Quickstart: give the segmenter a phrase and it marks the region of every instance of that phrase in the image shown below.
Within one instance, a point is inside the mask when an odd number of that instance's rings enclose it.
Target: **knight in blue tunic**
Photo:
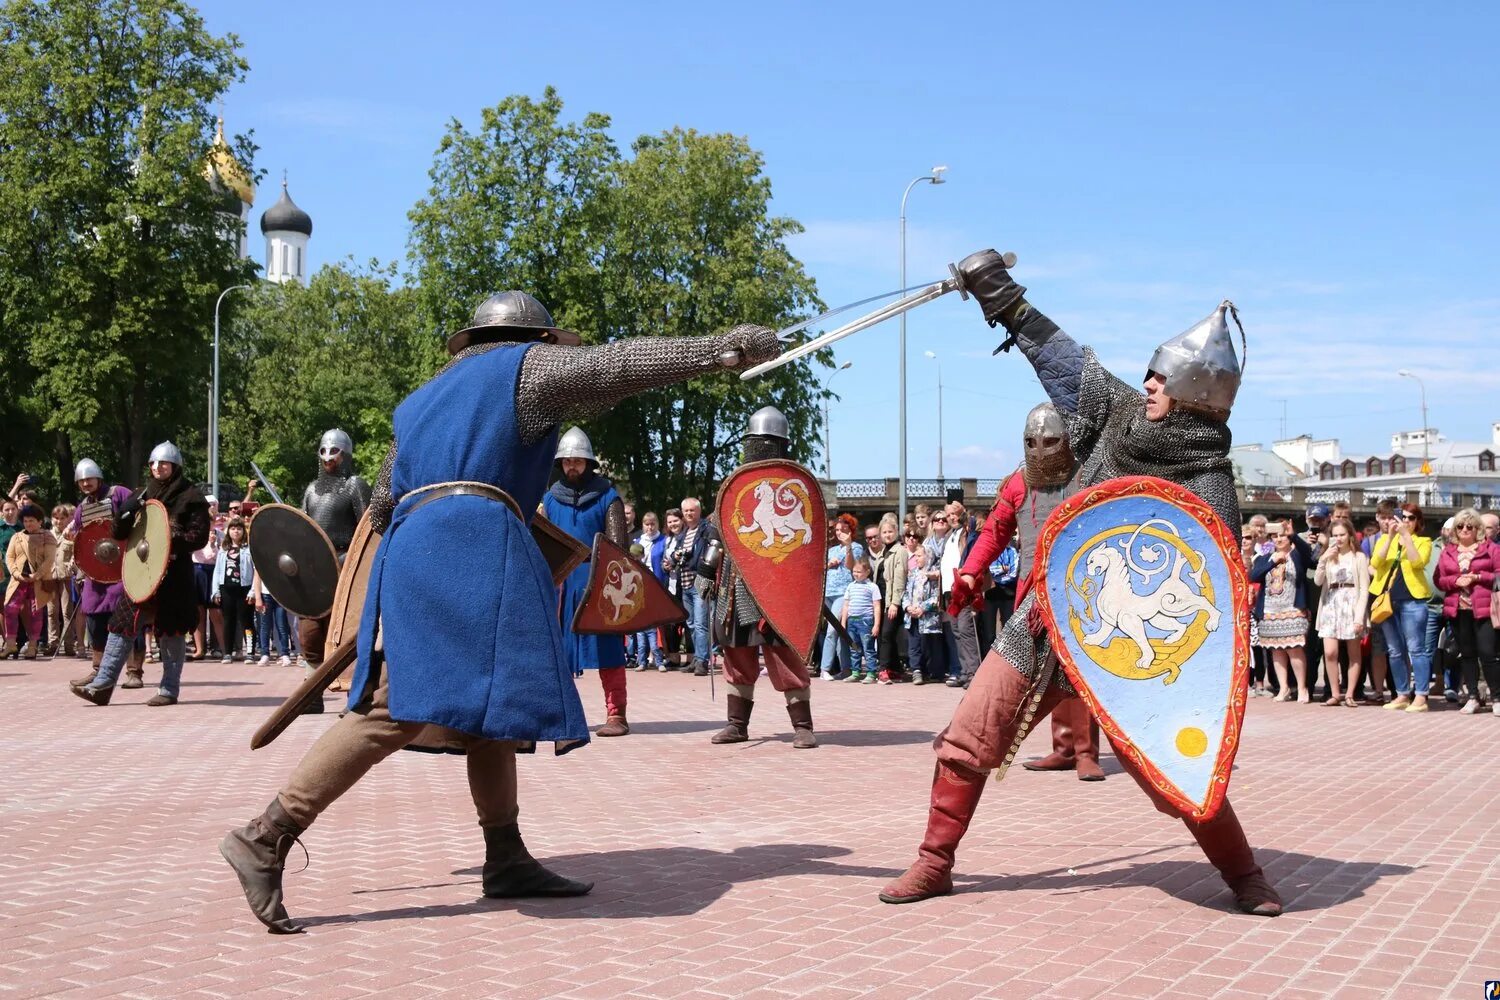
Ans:
[[[779,347],[773,330],[744,324],[714,337],[624,340],[583,348],[577,335],[558,328],[539,301],[520,291],[494,294],[477,308],[471,325],[448,338],[451,362],[399,405],[394,416],[394,437],[370,502],[371,527],[382,535],[369,576],[348,712],[313,745],[264,813],[224,837],[219,849],[238,876],[252,913],[274,933],[297,932],[283,904],[282,877],[286,853],[316,817],[385,757],[409,745],[435,744],[464,750],[472,794],[486,846],[482,883],[486,897],[582,895],[593,887],[552,873],[531,857],[519,835],[515,754],[546,740],[560,754],[589,742],[589,731],[564,650],[550,570],[528,529],[547,483],[561,421],[595,416],[632,394],[721,370],[736,370],[775,357]]]
[[[590,548],[599,532],[624,549],[629,543],[622,499],[608,479],[600,474],[590,440],[580,427],[572,427],[561,437],[555,456],[562,474],[543,497],[543,512],[549,521]],[[616,635],[590,635],[575,633],[571,627],[574,615],[586,598],[591,568],[586,564],[576,567],[562,584],[559,611],[565,659],[575,677],[587,670],[596,670],[605,694],[607,720],[594,733],[602,737],[627,736],[625,650],[623,637]]]

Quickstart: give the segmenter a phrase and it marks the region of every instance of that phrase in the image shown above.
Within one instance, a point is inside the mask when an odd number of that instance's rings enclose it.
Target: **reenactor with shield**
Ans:
[[[887,903],[908,903],[951,892],[955,851],[973,816],[991,769],[1005,770],[1027,728],[1045,717],[1067,692],[1053,683],[1056,667],[1088,614],[1096,614],[1084,647],[1121,643],[1108,688],[1081,690],[1093,710],[1111,700],[1114,718],[1099,716],[1121,765],[1139,783],[1158,810],[1181,820],[1230,888],[1240,911],[1257,915],[1278,916],[1283,904],[1259,867],[1225,791],[1243,717],[1249,635],[1243,570],[1233,549],[1240,518],[1229,451],[1228,417],[1242,373],[1226,325],[1231,303],[1157,349],[1145,371],[1143,393],[1115,376],[1027,301],[1007,270],[1012,260],[989,249],[969,256],[954,268],[955,283],[977,299],[990,326],[1003,324],[1010,335],[1001,350],[1018,344],[1068,424],[1074,454],[1080,465],[1080,490],[1044,527],[1034,586],[1005,626],[948,727],[939,735],[927,829],[915,863],[879,895]],[[1196,616],[1201,609],[1215,635],[1208,654],[1189,673],[1167,662],[1138,612],[1147,600],[1129,581],[1138,576],[1173,584],[1201,637],[1205,627]],[[1072,547],[1072,566],[1085,566],[1078,536],[1061,534],[1070,519],[1124,492],[1142,509],[1162,511],[1139,548],[1132,544],[1148,525],[1142,521],[1120,546],[1120,524],[1087,539],[1087,571],[1064,577],[1080,594],[1056,593],[1045,567],[1054,550]],[[1161,604],[1140,613],[1179,640],[1188,632]],[[1164,708],[1196,693],[1198,702],[1183,707],[1205,724],[1178,727]],[[1224,589],[1222,614],[1203,588],[1216,577]],[[1072,622],[1050,609],[1077,596]],[[1197,550],[1181,547],[1183,531],[1203,539]],[[1142,723],[1135,729],[1116,722],[1129,712]],[[1085,678],[1085,672],[1070,660],[1069,681]],[[1177,567],[1169,581],[1159,577],[1168,563]],[[1115,604],[1105,609],[1103,590],[1110,590]],[[1182,575],[1184,564],[1195,566],[1190,578]]]
[[[75,467],[75,482],[81,494],[70,529],[73,534],[76,565],[84,577],[78,606],[85,619],[85,636],[91,651],[92,667],[88,674],[73,681],[73,686],[84,687],[94,680],[107,643],[109,621],[124,594],[121,580],[123,547],[113,536],[114,519],[131,497],[131,491],[123,485],[109,485],[95,460],[84,458]],[[138,688],[143,686],[143,649],[133,645],[121,687]]]
[[[72,692],[98,706],[107,705],[139,631],[150,626],[155,631],[164,673],[157,694],[146,703],[153,708],[177,703],[185,654],[185,636],[197,626],[197,593],[191,554],[206,544],[211,527],[207,503],[200,491],[184,478],[182,453],[170,442],[163,442],[149,454],[150,482],[121,505],[112,522],[112,539],[123,544],[122,570],[124,597],[119,601],[108,624],[109,636],[95,676],[85,684],[71,684]]]

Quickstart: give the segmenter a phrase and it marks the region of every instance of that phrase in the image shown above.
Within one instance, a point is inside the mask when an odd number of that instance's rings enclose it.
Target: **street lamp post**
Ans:
[[[220,307],[225,297],[232,291],[252,288],[248,283],[225,288],[219,295],[215,305],[214,319],[212,383],[209,440],[211,488],[213,495],[217,496],[219,489],[219,410],[220,388]]]
[[[907,350],[906,345],[906,316],[903,312],[900,317],[899,359],[899,517],[904,524],[907,511],[907,425],[906,406],[907,402],[906,373]],[[901,200],[900,227],[901,260],[900,265],[900,288],[905,289],[907,283],[906,264],[906,202],[914,186],[924,182],[936,185],[944,183],[943,174],[949,169],[944,165],[934,166],[929,173],[915,178],[906,186]]]
[[[1422,379],[1413,372],[1406,369],[1400,369],[1397,374],[1402,377],[1408,377],[1418,382],[1421,402],[1422,416],[1422,434],[1424,459],[1422,469],[1423,476],[1428,478],[1427,488],[1424,492],[1423,499],[1424,504],[1431,502],[1431,498],[1425,494],[1432,489],[1431,476],[1433,471],[1430,462],[1430,452],[1427,405],[1425,398],[1425,385]]]
[[[937,467],[937,475],[940,490],[946,491],[946,483],[943,468],[943,387],[941,371],[941,360],[935,352],[929,350],[924,352],[925,356],[937,362],[938,377],[937,384],[938,442]]]
[[[831,479],[831,427],[829,415],[829,399],[828,390],[831,383],[838,373],[851,367],[852,360],[839,366],[828,376],[823,385],[824,445],[824,479]]]

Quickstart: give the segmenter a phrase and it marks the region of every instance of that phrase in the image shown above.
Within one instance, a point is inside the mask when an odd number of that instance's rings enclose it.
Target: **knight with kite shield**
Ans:
[[[1231,529],[1240,523],[1227,420],[1242,376],[1226,320],[1238,314],[1227,300],[1202,321],[1158,347],[1146,368],[1142,392],[1105,370],[1092,350],[1075,342],[1028,302],[1001,255],[988,249],[965,258],[954,269],[962,288],[977,299],[990,326],[1003,324],[1010,335],[999,350],[1019,346],[1067,423],[1079,471],[1079,489],[1044,525],[1030,590],[1004,628],[936,746],[937,756],[927,828],[915,864],[880,894],[887,903],[907,903],[951,892],[955,851],[978,805],[988,772],[1001,767],[1018,731],[1045,718],[1066,693],[1053,679],[1059,667],[1103,727],[1123,768],[1139,783],[1157,809],[1184,822],[1245,913],[1279,915],[1282,901],[1261,870],[1225,792],[1244,714],[1248,653],[1246,581]]]

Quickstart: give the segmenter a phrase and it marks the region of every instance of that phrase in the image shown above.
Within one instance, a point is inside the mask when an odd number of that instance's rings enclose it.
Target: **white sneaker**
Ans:
[[[256,665],[263,667],[268,665],[270,661],[269,655],[263,655],[259,657]]]
[[[282,655],[278,662],[278,666],[283,667],[287,667],[291,665],[291,661],[288,656]]]
[[[228,664],[233,662],[233,659],[231,655],[224,655],[222,658],[221,663]]]
[[[1492,713],[1497,716],[1500,716],[1500,701],[1496,701],[1492,703]]]
[[[659,672],[668,672],[668,666],[664,662],[656,665],[656,670]]]

